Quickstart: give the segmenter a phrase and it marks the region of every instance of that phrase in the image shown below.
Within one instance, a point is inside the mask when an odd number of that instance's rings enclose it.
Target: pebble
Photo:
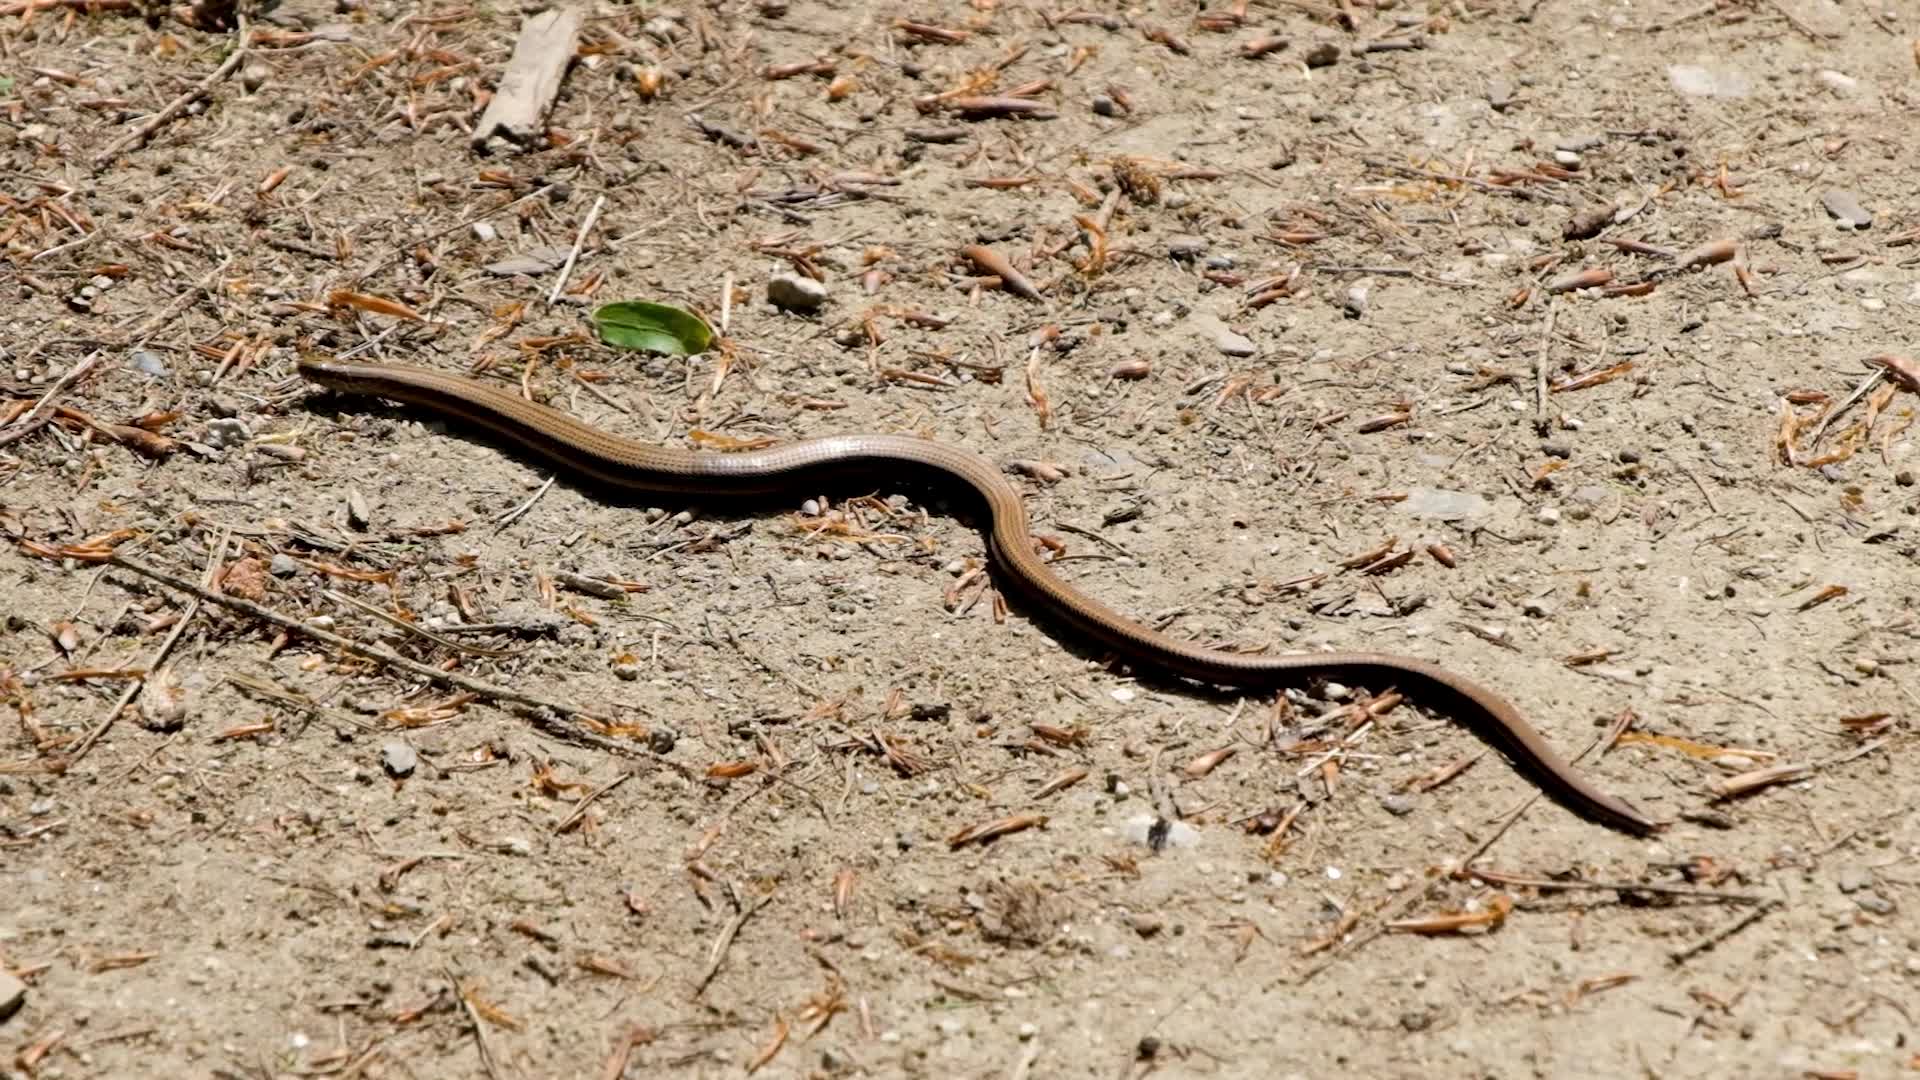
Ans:
[[[657,754],[665,755],[673,752],[677,739],[677,735],[672,729],[664,727],[655,727],[649,733],[647,737],[648,746],[651,751]]]
[[[1492,508],[1487,500],[1476,494],[1443,489],[1416,487],[1408,491],[1407,497],[1399,505],[1400,510],[1418,517],[1431,517],[1443,520],[1453,520],[1482,516]]]
[[[1873,875],[1869,869],[1856,865],[1848,865],[1840,868],[1836,874],[1836,883],[1841,893],[1850,894],[1868,888],[1873,884]]]
[[[1822,69],[1816,73],[1816,78],[1825,86],[1839,96],[1851,96],[1857,91],[1859,83],[1857,79],[1838,71],[1830,69]]]
[[[20,1009],[25,1000],[28,989],[27,984],[4,966],[0,966],[0,1022],[4,1022]]]
[[[356,487],[350,487],[347,496],[347,518],[350,526],[359,530],[365,530],[369,525],[371,520],[369,507],[364,497]]]
[[[217,449],[231,448],[245,445],[252,437],[251,431],[245,422],[235,418],[209,420],[207,427],[206,442]]]
[[[1891,900],[1876,894],[1868,894],[1856,898],[1856,903],[1862,909],[1872,914],[1884,916],[1893,914],[1897,909],[1897,905]]]
[[[1343,302],[1343,309],[1346,316],[1353,319],[1361,319],[1366,315],[1370,304],[1369,298],[1374,282],[1371,277],[1364,277],[1348,286]]]
[[[1213,338],[1214,345],[1222,354],[1232,357],[1252,357],[1258,353],[1257,346],[1248,338],[1223,325],[1215,331]]]
[[[488,222],[482,221],[477,221],[472,224],[471,229],[475,238],[483,243],[492,243],[497,240],[498,236],[496,228]]]
[[[1113,117],[1118,115],[1120,111],[1116,102],[1111,98],[1104,96],[1097,96],[1092,99],[1091,108],[1097,115],[1105,117]]]
[[[783,309],[798,312],[813,312],[823,305],[828,296],[828,291],[825,285],[805,276],[796,274],[779,274],[770,278],[767,284],[767,295],[770,302]]]
[[[1206,257],[1203,264],[1207,269],[1224,271],[1233,269],[1236,263],[1232,256],[1224,254],[1214,254]]]
[[[1017,1030],[1019,1038],[1023,1041],[1027,1041],[1032,1039],[1037,1035],[1039,1030],[1037,1026],[1031,1022],[1022,1022]]]
[[[1681,94],[1689,96],[1731,98],[1743,98],[1751,94],[1752,84],[1744,75],[1733,71],[1717,71],[1695,65],[1672,65],[1667,69],[1670,82]]]
[[[1546,525],[1558,525],[1561,519],[1561,513],[1557,507],[1548,506],[1540,509],[1535,516],[1537,521]]]
[[[1831,189],[1822,194],[1822,203],[1827,212],[1834,218],[1852,228],[1864,230],[1870,227],[1873,221],[1873,215],[1863,207],[1855,193],[1842,189]]]
[[[499,850],[509,854],[520,856],[529,856],[532,852],[532,845],[528,840],[518,837],[508,837],[499,842]]]
[[[288,577],[298,573],[299,565],[295,559],[284,553],[275,553],[269,561],[269,572],[273,575],[279,577]]]
[[[1417,800],[1410,796],[1403,793],[1393,793],[1380,797],[1380,805],[1393,816],[1405,816],[1417,808]]]
[[[1175,821],[1167,824],[1163,847],[1167,849],[1183,849],[1197,846],[1201,839],[1199,831],[1184,822]],[[1159,820],[1155,815],[1143,813],[1128,820],[1122,827],[1122,834],[1129,840],[1143,845],[1150,843],[1155,824]]]
[[[169,369],[160,355],[149,350],[135,350],[129,357],[129,365],[140,373],[157,376],[165,376],[169,374]]]
[[[1205,237],[1187,234],[1177,234],[1168,238],[1166,242],[1167,252],[1171,258],[1181,261],[1190,261],[1206,253],[1209,249],[1211,243]]]
[[[412,746],[401,740],[388,740],[382,747],[381,754],[382,766],[389,775],[397,779],[403,779],[413,774],[418,762],[418,755]]]
[[[1318,68],[1331,66],[1337,63],[1341,53],[1338,46],[1330,42],[1318,44],[1304,54],[1304,61],[1308,68]]]

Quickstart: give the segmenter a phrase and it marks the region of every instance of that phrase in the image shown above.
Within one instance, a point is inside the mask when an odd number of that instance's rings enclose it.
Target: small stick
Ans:
[[[568,280],[580,254],[588,233],[597,222],[607,199],[603,194],[598,196],[580,228],[569,254],[549,295],[547,302],[549,306],[555,303]]]
[[[239,42],[221,65],[211,74],[142,123],[134,130],[117,139],[93,159],[92,166],[95,172],[102,170],[123,151],[137,144],[143,143],[160,127],[174,119],[190,105],[234,72],[248,56],[247,39],[249,31],[243,18],[239,31]]]
[[[455,994],[473,1027],[481,1062],[488,1076],[494,1080],[498,1080],[499,1074],[496,1067],[492,1050],[487,1040],[484,1024],[475,1007],[469,999],[466,992],[450,968],[442,968],[452,986]]]
[[[67,768],[81,759],[107,731],[145,684],[147,674],[130,680],[120,698],[99,723],[89,730],[64,764]],[[182,614],[167,637],[146,665],[145,671],[150,674],[157,671],[199,611],[200,599],[195,599]],[[211,550],[204,576],[203,584],[210,587],[224,555],[229,538],[229,530],[223,529]]]
[[[1478,878],[1489,883],[1552,890],[1633,891],[1649,894],[1755,904],[1771,904],[1777,902],[1775,898],[1751,894],[1697,889],[1681,886],[1646,883],[1563,880],[1536,878],[1482,869],[1463,869],[1455,873],[1455,878]]]
[[[1685,948],[1670,953],[1669,960],[1676,965],[1682,964],[1699,954],[1710,950],[1747,927],[1779,909],[1779,903],[1772,903],[1755,908],[1728,926]]]
[[[1816,448],[1827,430],[1838,417],[1843,414],[1875,388],[1888,374],[1888,368],[1881,366],[1874,369],[1835,409],[1831,410],[1816,429],[1807,445],[1810,451]]]
[[[1797,16],[1787,8],[1783,0],[1768,0],[1769,4],[1796,30],[1817,44],[1823,43],[1825,39],[1834,35],[1824,34],[1816,30]]]
[[[1544,436],[1550,431],[1547,400],[1548,394],[1547,366],[1553,340],[1558,307],[1557,303],[1550,300],[1540,350],[1535,359],[1534,370],[1536,389],[1536,411],[1534,426],[1537,434]]]
[[[564,833],[574,825],[584,814],[591,804],[601,796],[629,780],[635,774],[631,771],[625,771],[614,778],[591,791],[578,802],[572,812],[553,829],[556,834]]]
[[[90,372],[97,365],[104,355],[100,350],[95,350],[62,375],[33,408],[13,425],[14,430],[0,436],[0,446],[9,443],[28,432],[44,425],[55,402],[67,388]]]
[[[306,623],[254,602],[215,592],[177,575],[149,566],[123,555],[114,554],[105,559],[108,563],[160,582],[206,601],[233,609],[342,650],[374,660],[442,686],[469,691],[494,701],[509,702],[550,710],[564,715],[595,717],[599,715],[589,710],[419,663],[379,646],[360,643]],[[619,746],[610,740],[603,740],[612,746]]]
[[[696,985],[693,997],[699,997],[717,974],[733,941],[748,919],[773,899],[771,893],[762,896],[747,906],[740,907],[737,889],[730,882],[729,891],[737,910],[735,915],[721,930],[710,950],[708,966]]]
[[[557,474],[550,477],[536,493],[519,506],[501,516],[496,522],[496,531],[505,528],[527,512],[551,487],[557,478]]]

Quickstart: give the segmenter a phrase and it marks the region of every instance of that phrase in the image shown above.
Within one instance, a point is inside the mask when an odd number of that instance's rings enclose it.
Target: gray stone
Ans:
[[[383,768],[391,776],[397,779],[404,779],[413,773],[418,763],[418,755],[412,746],[403,740],[388,740],[382,747],[381,754]]]
[[[1252,340],[1223,325],[1215,330],[1212,339],[1215,346],[1222,354],[1232,357],[1252,357],[1258,353],[1258,348]]]
[[[768,280],[767,295],[770,302],[783,309],[798,312],[812,312],[822,306],[828,298],[828,290],[824,284],[799,274],[778,274]]]
[[[24,1003],[28,989],[27,985],[3,966],[0,966],[0,1023],[3,1023],[19,1010]]]
[[[1842,189],[1830,189],[1823,194],[1822,199],[1823,206],[1832,217],[1855,229],[1868,229],[1873,221],[1873,215],[1861,205],[1855,193]]]

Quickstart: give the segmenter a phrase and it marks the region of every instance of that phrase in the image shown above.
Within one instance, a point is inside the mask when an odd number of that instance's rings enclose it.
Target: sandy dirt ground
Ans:
[[[291,0],[271,10],[0,2],[0,321],[0,1075],[52,1077],[1885,1077],[1920,1071],[1920,765],[1914,744],[1920,275],[1920,10],[1895,0],[1282,0],[1169,4],[698,2],[584,7],[576,60],[532,145],[469,143],[531,6]],[[1652,837],[1613,832],[1543,797],[1474,724],[1388,684],[1235,695],[1131,669],[992,588],[977,517],[947,493],[891,482],[821,486],[758,509],[607,497],[455,419],[306,386],[295,359],[344,353],[474,375],[644,441],[699,449],[861,430],[915,434],[972,448],[1009,469],[1063,578],[1171,635],[1234,650],[1380,649],[1436,661],[1500,691],[1598,784],[1667,824]],[[725,338],[692,358],[607,349],[593,337],[592,309],[622,299],[699,311]],[[987,245],[1038,291],[1026,300],[960,252]],[[367,659],[320,630],[406,660]]]

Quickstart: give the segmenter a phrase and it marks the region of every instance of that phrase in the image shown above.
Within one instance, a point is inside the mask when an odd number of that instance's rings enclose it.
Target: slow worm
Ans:
[[[620,489],[710,498],[792,495],[816,472],[879,471],[892,481],[909,469],[962,485],[979,495],[991,515],[986,546],[1005,580],[1041,611],[1133,663],[1221,687],[1268,688],[1320,678],[1358,685],[1392,684],[1432,707],[1484,720],[1483,731],[1570,808],[1604,825],[1639,834],[1660,827],[1627,802],[1596,787],[1569,764],[1507,701],[1491,691],[1428,661],[1380,653],[1243,654],[1209,648],[1154,631],[1108,607],[1057,577],[1037,555],[1022,496],[987,459],[956,447],[906,435],[850,434],[809,439],[743,453],[696,452],[645,444],[596,429],[563,412],[484,383],[422,367],[300,358],[299,373],[312,382],[343,393],[381,397],[428,408],[496,434],[592,481]]]

